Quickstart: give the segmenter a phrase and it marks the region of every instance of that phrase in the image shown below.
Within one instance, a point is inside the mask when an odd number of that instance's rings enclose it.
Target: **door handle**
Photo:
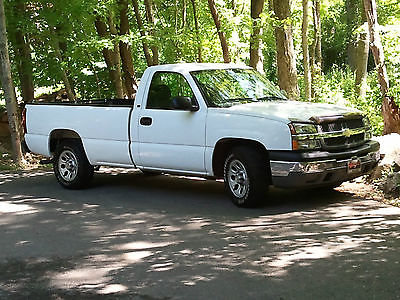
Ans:
[[[152,118],[150,117],[142,117],[140,120],[140,124],[144,126],[150,126],[152,123]]]

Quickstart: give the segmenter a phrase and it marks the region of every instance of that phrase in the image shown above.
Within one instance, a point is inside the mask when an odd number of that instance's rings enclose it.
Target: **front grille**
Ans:
[[[322,132],[326,132],[339,131],[347,128],[350,129],[362,128],[364,125],[362,119],[360,118],[361,119],[357,119],[339,120],[334,122],[328,123],[324,123],[320,125],[322,130]]]
[[[351,146],[356,146],[361,144],[364,142],[364,138],[365,134],[363,133],[359,133],[361,134],[356,134],[347,138],[348,137],[343,136],[328,138],[324,138],[324,142],[327,147],[343,147],[348,148]]]
[[[338,151],[359,146],[366,141],[366,129],[362,118],[357,118],[355,119],[345,119],[337,120],[332,122],[328,122],[318,125],[318,131],[322,134],[321,136],[322,148],[326,150]]]

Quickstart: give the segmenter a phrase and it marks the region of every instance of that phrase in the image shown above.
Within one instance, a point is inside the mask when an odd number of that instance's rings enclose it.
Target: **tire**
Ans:
[[[268,172],[268,162],[262,153],[249,147],[241,146],[234,148],[228,155],[225,161],[224,168],[224,177],[225,189],[231,197],[234,204],[240,207],[255,207],[261,204],[262,200],[264,200],[270,183]]]
[[[81,142],[74,140],[66,140],[61,142],[57,149],[53,165],[53,169],[57,180],[62,187],[69,189],[80,189],[86,187],[90,182],[93,176],[94,168],[89,162],[87,158]]]

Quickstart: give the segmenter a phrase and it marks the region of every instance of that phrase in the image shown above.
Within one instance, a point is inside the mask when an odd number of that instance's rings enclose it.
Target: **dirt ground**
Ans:
[[[11,143],[9,136],[0,136],[0,171],[13,170],[26,170],[41,169],[45,168],[47,169],[51,166],[45,166],[40,164],[40,162],[44,157],[35,154],[29,153],[25,153],[24,158],[24,165],[22,168],[15,165],[12,158]]]

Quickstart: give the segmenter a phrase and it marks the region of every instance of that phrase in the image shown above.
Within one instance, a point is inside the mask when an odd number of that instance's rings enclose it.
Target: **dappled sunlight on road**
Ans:
[[[13,266],[9,261],[10,257],[18,261],[18,269],[28,269],[17,278],[25,284],[13,288],[21,292],[39,283],[50,290],[83,293],[124,295],[128,297],[157,298],[189,298],[196,294],[223,298],[228,290],[238,297],[250,288],[276,286],[281,294],[256,294],[262,296],[292,298],[297,296],[289,291],[306,292],[318,285],[333,295],[338,292],[334,285],[351,283],[360,285],[359,296],[363,298],[380,289],[380,282],[392,277],[400,268],[398,252],[400,232],[400,209],[385,206],[373,201],[353,198],[347,193],[336,192],[324,195],[315,195],[304,192],[271,191],[270,205],[252,210],[235,208],[224,195],[221,183],[163,176],[150,177],[130,172],[114,176],[99,174],[91,189],[80,191],[69,191],[60,188],[52,177],[44,175],[29,178],[21,177],[12,178],[0,195],[0,239],[7,242],[0,252],[0,277],[0,285],[13,286],[4,276]],[[33,277],[29,270],[32,264],[43,271]],[[25,211],[33,213],[16,217]],[[34,259],[45,258],[43,262]]]
[[[35,209],[32,206],[24,204],[16,204],[12,203],[9,201],[2,201],[4,202],[0,202],[0,214],[8,214],[13,213],[17,215],[18,215],[30,214],[35,213],[39,211]]]
[[[27,178],[32,177],[43,176],[47,175],[47,176],[52,174],[52,172],[46,171],[20,171],[18,172],[0,172],[0,185],[10,182],[12,182],[12,180],[22,178]]]
[[[108,277],[109,272],[118,269],[110,267],[104,268],[85,267],[64,272],[64,273],[53,275],[52,278],[51,283],[55,285],[60,288],[65,288],[65,289],[77,287],[86,288],[96,288],[100,286],[103,287],[103,283],[111,279],[111,277]]]
[[[342,251],[350,249],[354,249],[361,246],[361,243],[353,240],[349,237],[343,236],[334,242],[330,242],[318,245],[305,247],[296,247],[296,250],[281,253],[275,258],[270,260],[267,265],[273,269],[268,272],[268,276],[279,276],[284,275],[288,268],[295,263],[299,263],[303,266],[310,265],[312,262],[312,260],[327,258],[333,255],[337,255]],[[307,243],[313,243],[316,241],[307,241]]]
[[[124,292],[128,290],[129,289],[125,286],[120,284],[108,284],[110,285],[106,285],[101,289],[100,289],[98,293],[101,294],[112,294]]]
[[[174,244],[176,244],[176,242],[160,242],[156,243],[145,241],[137,241],[133,242],[116,246],[117,249],[122,250],[141,250],[155,248],[160,248],[168,246]]]

